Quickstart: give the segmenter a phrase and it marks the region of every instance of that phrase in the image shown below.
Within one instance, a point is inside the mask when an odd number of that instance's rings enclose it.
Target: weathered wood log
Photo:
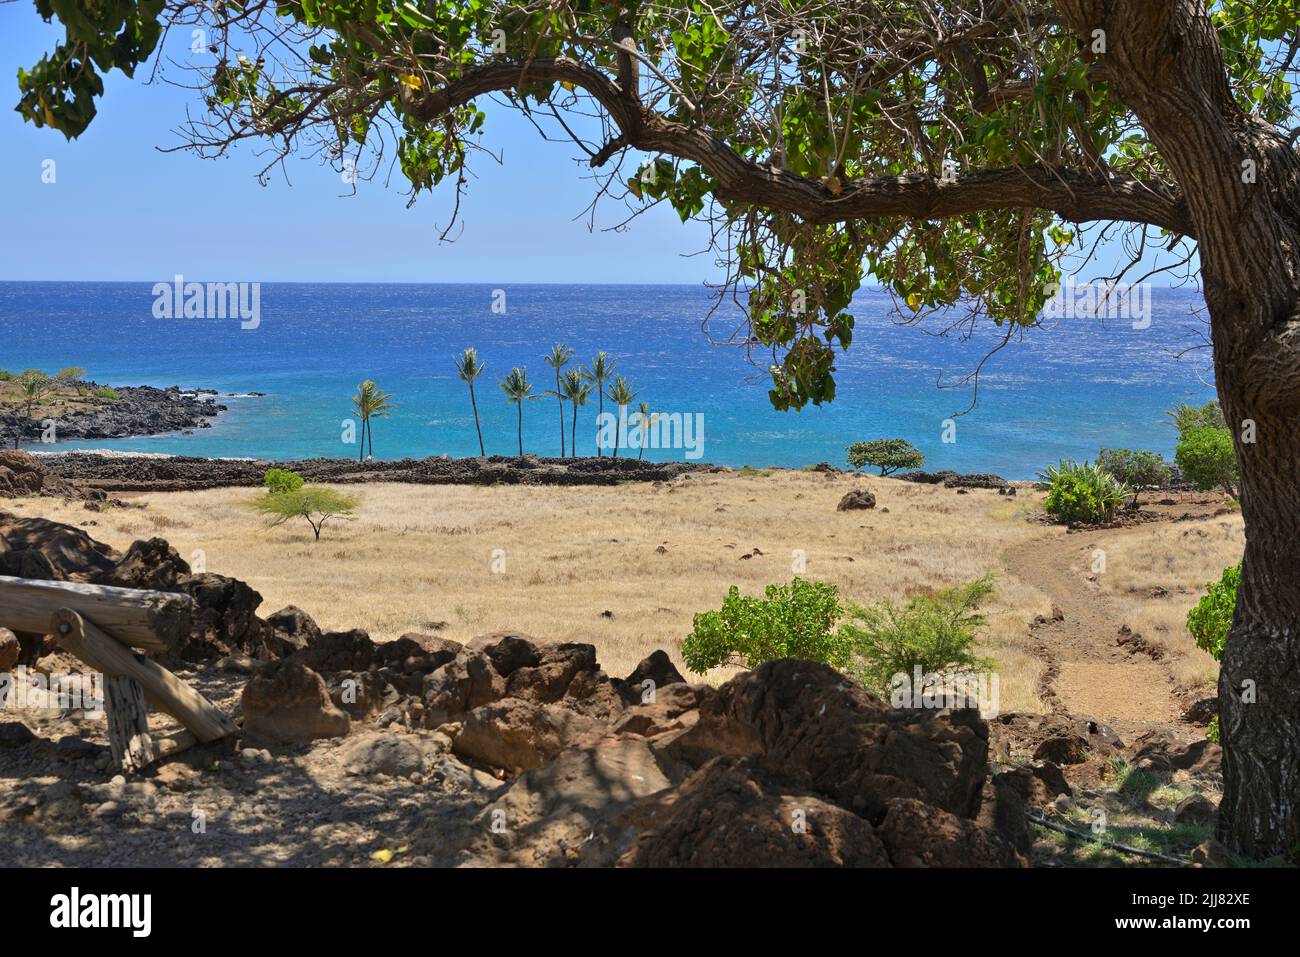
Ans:
[[[62,608],[40,629],[53,635],[63,648],[106,676],[127,676],[138,682],[149,704],[175,718],[201,742],[217,740],[235,732],[238,728],[225,713],[168,670],[152,660],[132,651],[103,632],[93,622],[83,619],[74,609]]]
[[[193,734],[185,729],[173,732],[153,736],[154,752],[154,760],[157,761],[171,757],[197,744],[198,740]]]
[[[133,678],[122,675],[105,677],[104,689],[110,747],[114,761],[124,774],[141,770],[155,759],[154,750],[148,727],[148,713],[143,689]]]
[[[13,630],[43,634],[47,632],[51,614],[59,608],[71,609],[93,622],[104,632],[122,644],[152,652],[164,652],[177,648],[190,633],[195,610],[194,600],[189,595],[67,582],[34,580],[0,576],[0,624]]]

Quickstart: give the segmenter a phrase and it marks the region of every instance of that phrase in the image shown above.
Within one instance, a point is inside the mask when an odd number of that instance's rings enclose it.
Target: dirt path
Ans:
[[[1121,643],[1124,615],[1095,581],[1094,567],[1100,542],[1126,533],[1112,529],[1066,533],[1064,529],[1053,529],[1045,535],[1008,550],[1006,557],[1010,573],[1047,595],[1055,608],[1052,618],[1030,623],[1030,645],[1047,665],[1038,691],[1046,704],[1055,710],[1102,720],[1122,734],[1163,725],[1181,725],[1182,702],[1176,697],[1174,680],[1168,668],[1131,640]]]

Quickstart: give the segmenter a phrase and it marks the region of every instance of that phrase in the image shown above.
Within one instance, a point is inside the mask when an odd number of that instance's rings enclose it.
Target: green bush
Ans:
[[[92,394],[97,398],[113,401],[119,399],[119,393],[110,387],[102,386],[94,389]]]
[[[1080,464],[1070,460],[1063,460],[1056,466],[1050,466],[1040,474],[1040,481],[1049,488],[1044,508],[1049,514],[1064,522],[1080,522],[1094,524],[1110,521],[1130,493],[1130,488],[1110,474],[1087,462]]]
[[[289,470],[277,468],[269,468],[264,475],[264,484],[270,493],[288,492],[295,491],[303,487],[304,479],[296,473]]]
[[[699,675],[721,665],[738,664],[753,668],[765,661],[782,658],[796,658],[823,662],[839,669],[845,668],[851,659],[849,642],[834,630],[841,613],[837,588],[833,585],[796,578],[790,585],[768,585],[763,598],[740,595],[737,586],[731,586],[720,610],[695,614],[692,633],[684,640],[681,651],[687,667]]]
[[[860,470],[867,466],[878,467],[882,477],[901,470],[918,468],[924,464],[924,455],[906,440],[899,438],[891,438],[855,443],[847,448],[847,462],[853,469]]]
[[[1176,451],[1175,460],[1185,479],[1193,483],[1198,489],[1205,490],[1221,487],[1230,497],[1237,498],[1238,494],[1235,484],[1238,479],[1237,462],[1231,434],[1227,428],[1200,426],[1183,433]]]
[[[979,607],[995,590],[995,580],[990,574],[962,586],[912,598],[902,607],[886,598],[870,606],[849,605],[848,620],[840,631],[850,641],[855,660],[850,672],[865,686],[886,693],[894,676],[901,673],[911,679],[918,666],[923,675],[952,671],[991,670],[995,663],[973,651],[986,618],[978,612]]]
[[[1145,488],[1162,488],[1167,486],[1171,480],[1172,470],[1161,455],[1152,451],[1121,449],[1101,449],[1097,459],[1097,468],[1109,474],[1119,481],[1131,487],[1133,491],[1133,504],[1137,505],[1139,493]]]
[[[1242,565],[1238,564],[1225,569],[1219,581],[1206,583],[1206,595],[1188,613],[1187,626],[1198,647],[1212,655],[1216,661],[1220,659],[1234,616],[1238,589],[1241,581]],[[1207,737],[1214,742],[1219,740],[1219,718],[1216,714],[1207,730]]]
[[[5,382],[12,381],[18,377],[15,374],[6,370],[0,370],[0,382]]]
[[[1218,582],[1207,582],[1206,593],[1188,615],[1187,626],[1198,646],[1218,660],[1231,627],[1236,604],[1237,592],[1241,581],[1242,565],[1238,564],[1225,569]]]

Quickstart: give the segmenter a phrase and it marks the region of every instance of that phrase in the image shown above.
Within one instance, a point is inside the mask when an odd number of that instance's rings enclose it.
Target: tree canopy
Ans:
[[[833,399],[835,352],[852,341],[851,297],[869,274],[892,291],[907,316],[962,303],[1011,331],[1033,322],[1060,275],[1062,256],[1087,252],[1087,223],[1126,224],[1135,262],[1156,245],[1179,250],[1198,232],[1179,181],[1134,112],[1123,74],[1138,71],[1142,39],[1173,4],[1079,0],[850,2],[773,0],[716,6],[696,0],[615,3],[596,0],[304,0],[202,3],[185,0],[112,0],[89,7],[66,0],[35,0],[40,15],[62,21],[68,38],[19,78],[23,117],[75,137],[92,121],[108,70],[133,74],[173,29],[206,42],[191,59],[207,112],[184,125],[184,146],[218,156],[240,140],[258,139],[273,150],[268,169],[283,155],[304,151],[364,178],[396,162],[416,195],[448,181],[456,194],[467,188],[466,165],[492,142],[480,101],[495,94],[551,135],[572,139],[597,175],[596,192],[639,209],[658,201],[711,224],[714,244],[749,315],[743,344],[771,352],[772,402],[781,409]],[[1198,29],[1215,31],[1227,70],[1221,95],[1236,102],[1261,134],[1290,123],[1297,16],[1291,5],[1221,0]]]

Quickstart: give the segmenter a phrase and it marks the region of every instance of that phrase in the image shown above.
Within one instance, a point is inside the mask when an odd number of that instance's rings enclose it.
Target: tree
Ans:
[[[901,470],[917,468],[924,464],[924,455],[907,441],[900,438],[892,438],[855,443],[847,448],[848,464],[857,471],[869,465],[880,469],[880,476],[884,477]]]
[[[480,457],[486,457],[474,390],[474,381],[484,373],[485,367],[478,359],[476,349],[467,347],[462,354],[455,359],[458,376],[468,384],[469,388],[477,435],[480,447]]]
[[[1239,477],[1231,433],[1227,429],[1206,426],[1189,429],[1183,436],[1176,450],[1175,460],[1183,476],[1201,490],[1221,488],[1232,498],[1239,498],[1239,491],[1236,486]]]
[[[609,391],[609,398],[614,403],[617,410],[614,432],[615,436],[615,444],[612,458],[616,459],[619,451],[619,425],[624,416],[624,410],[635,398],[638,393],[622,375],[617,375]]]
[[[564,399],[561,388],[561,370],[573,356],[574,351],[561,343],[554,346],[544,359],[555,370],[556,386],[554,393],[559,405],[559,421],[561,444],[561,458],[565,457],[564,412]]]
[[[259,139],[269,148],[268,169],[295,152],[319,152],[340,166],[374,172],[394,154],[414,193],[448,182],[458,194],[488,118],[477,101],[496,92],[552,133],[573,136],[600,175],[600,195],[625,182],[630,205],[668,201],[682,218],[706,219],[728,272],[721,289],[748,310],[743,342],[772,354],[770,399],[781,410],[834,399],[836,351],[852,344],[852,296],[868,275],[887,287],[910,319],[962,304],[1002,327],[1009,343],[1059,287],[1062,266],[1100,230],[1125,234],[1126,249],[1166,249],[1163,268],[1195,262],[1208,309],[1216,386],[1240,468],[1246,544],[1240,607],[1223,654],[1220,687],[1225,772],[1218,835],[1247,855],[1293,854],[1300,839],[1300,689],[1278,661],[1300,663],[1300,476],[1300,164],[1291,130],[1300,124],[1293,99],[1300,21],[1293,3],[1210,0],[1024,0],[1018,3],[817,1],[794,4],[577,4],[558,16],[550,1],[362,5],[335,0],[228,8],[192,0],[37,6],[61,18],[68,38],[18,79],[21,116],[75,138],[91,121],[109,69],[131,74],[155,53],[164,26],[205,27],[220,59],[196,77],[206,111],[185,127],[184,139],[199,155],[219,156],[243,139]],[[1244,680],[1257,683],[1250,705],[1236,693]]]
[[[522,405],[525,400],[535,398],[532,394],[533,386],[527,381],[526,368],[514,367],[504,380],[500,381],[500,386],[507,396],[508,401],[516,405],[518,410],[518,444],[520,458],[524,456],[522,441]]]
[[[600,351],[592,361],[590,370],[584,370],[582,374],[594,384],[598,400],[598,423],[603,417],[603,405],[605,384],[613,374],[614,360],[610,359],[605,352]],[[597,446],[597,458],[603,457],[603,451],[598,441]]]
[[[320,540],[321,532],[326,522],[334,517],[350,521],[359,502],[358,496],[345,494],[324,486],[301,486],[294,489],[269,490],[266,494],[253,500],[252,507],[267,517],[267,527],[276,527],[294,518],[304,518],[312,528],[316,541]]]
[[[31,420],[34,405],[42,399],[49,389],[50,385],[50,377],[40,370],[26,370],[19,377],[20,390],[26,407],[26,417]]]
[[[649,442],[650,432],[658,417],[658,413],[652,413],[646,402],[640,402],[638,408],[638,413],[641,432],[638,456],[639,461],[643,459],[644,452]]]
[[[1167,486],[1171,478],[1171,469],[1159,453],[1143,450],[1135,451],[1127,449],[1102,449],[1098,456],[1096,466],[1133,490],[1132,506],[1137,508],[1140,492],[1145,488],[1161,488]]]
[[[269,468],[264,475],[264,484],[271,494],[297,491],[303,487],[304,479],[298,474],[292,471],[279,468]]]
[[[359,454],[359,461],[363,461],[367,455],[373,458],[373,432],[372,419],[386,417],[394,406],[391,404],[392,394],[383,392],[373,380],[365,380],[358,386],[357,393],[352,400],[354,412],[362,419],[362,431]],[[367,452],[367,438],[369,438],[369,448]]]
[[[1228,428],[1218,401],[1212,401],[1202,406],[1193,406],[1186,403],[1179,403],[1165,413],[1180,435],[1196,427],[1207,427]]]
[[[583,372],[571,370],[564,375],[561,389],[563,393],[564,398],[572,404],[573,408],[572,426],[570,440],[570,451],[572,456],[576,458],[576,422],[579,408],[586,404],[592,391],[592,387],[588,382]]]
[[[84,379],[86,372],[86,368],[73,366],[67,367],[58,371],[56,377],[61,385],[74,387],[79,397],[83,394]]]

